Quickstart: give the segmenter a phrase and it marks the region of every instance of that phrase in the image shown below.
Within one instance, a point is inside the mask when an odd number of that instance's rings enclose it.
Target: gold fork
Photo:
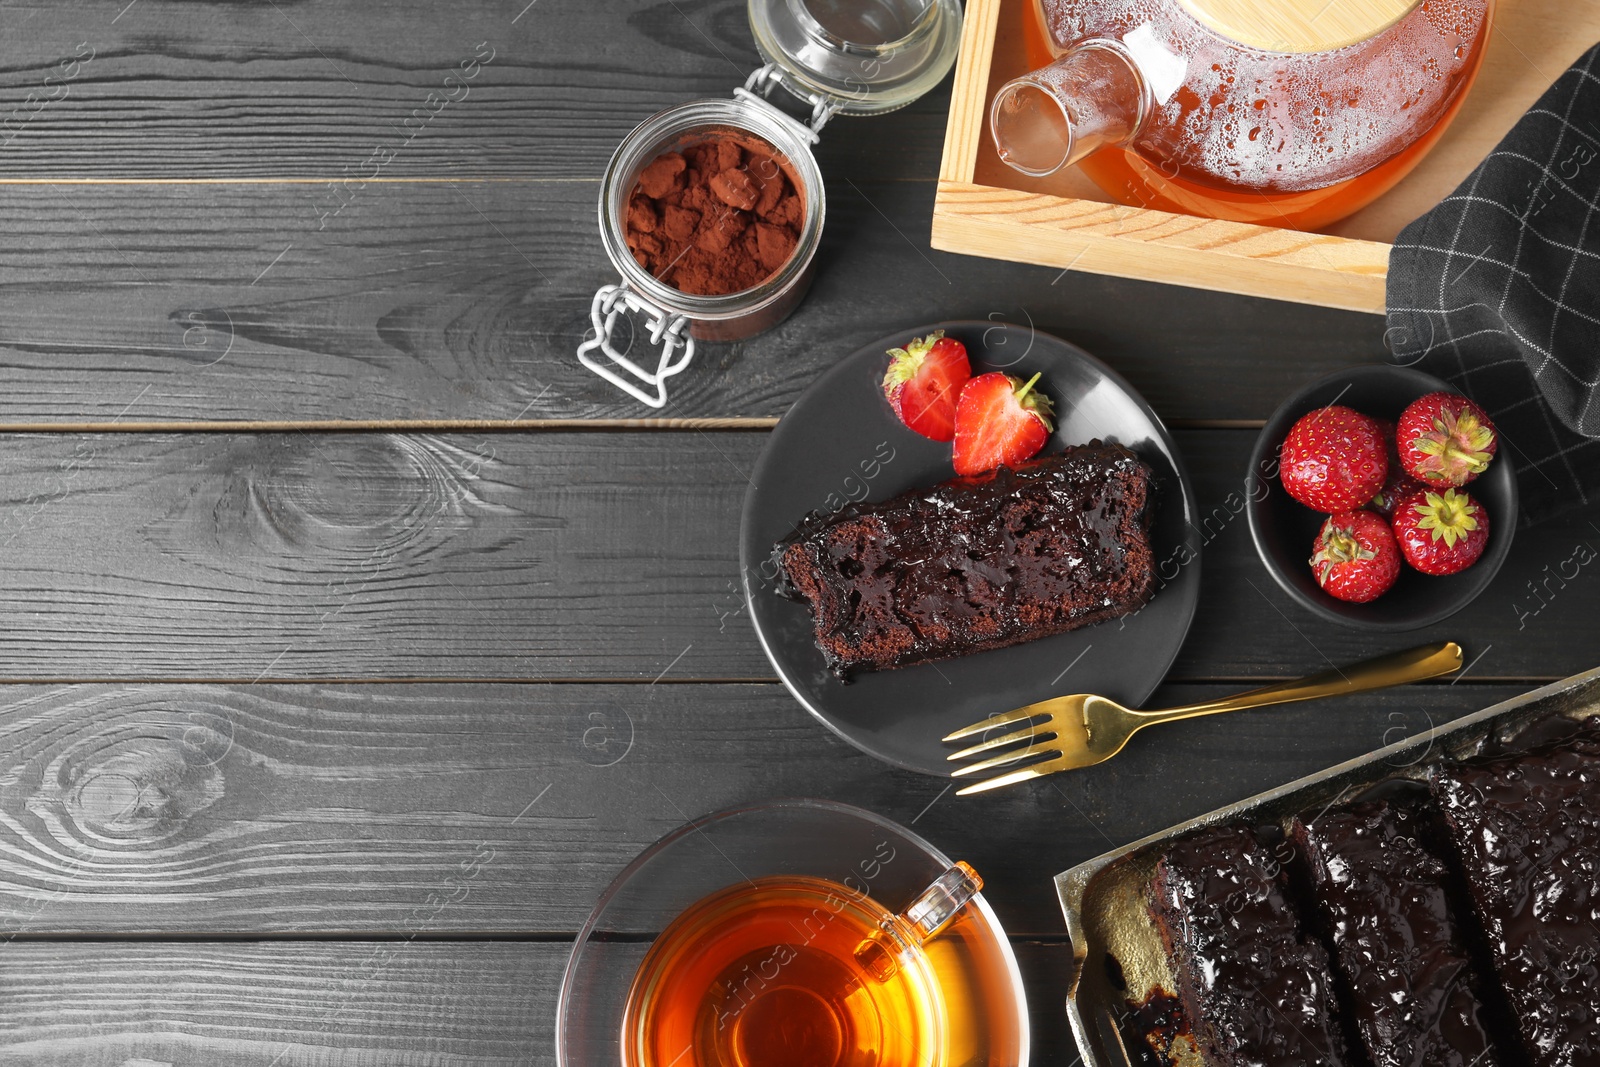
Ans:
[[[946,759],[955,762],[1029,741],[1026,747],[953,769],[952,777],[964,777],[991,771],[1031,757],[1051,756],[958,790],[958,795],[974,794],[1062,771],[1092,766],[1118,754],[1136,731],[1155,724],[1258,707],[1355,693],[1428,679],[1454,672],[1462,666],[1462,649],[1454,642],[1442,642],[1364,661],[1342,670],[1336,669],[1293,681],[1275,684],[1223,699],[1157,711],[1134,711],[1098,695],[1080,694],[1054,698],[994,716],[951,733],[942,740],[949,743],[1008,727],[1021,727],[950,754]]]

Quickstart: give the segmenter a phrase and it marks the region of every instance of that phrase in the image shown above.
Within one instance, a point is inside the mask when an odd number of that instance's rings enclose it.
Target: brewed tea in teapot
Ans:
[[[1028,27],[1028,58],[1040,68],[1001,87],[990,110],[991,131],[1002,160],[1021,172],[1040,177],[1076,164],[1112,197],[1135,206],[1312,230],[1344,217],[1385,193],[1419,161],[1452,119],[1479,67],[1490,29],[1491,0],[1034,0]]]

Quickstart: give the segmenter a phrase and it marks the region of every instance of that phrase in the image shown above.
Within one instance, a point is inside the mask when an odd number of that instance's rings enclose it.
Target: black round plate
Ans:
[[[1097,693],[1138,708],[1162,680],[1187,633],[1198,597],[1200,545],[1193,494],[1176,447],[1164,426],[1142,398],[1115,372],[1077,347],[1028,327],[962,320],[907,328],[866,345],[818,379],[782,418],[755,467],[742,518],[740,557],[746,600],[757,634],[779,675],[798,700],[829,728],[867,753],[904,768],[947,777],[945,734],[987,716],[1065,693]],[[928,440],[904,427],[880,392],[889,349],[940,328],[966,345],[975,374],[999,369],[1024,379],[1043,372],[1038,388],[1056,402],[1056,430],[1045,451],[1100,438],[1132,448],[1155,472],[1156,488],[1152,532],[1159,572],[1157,594],[1133,616],[1014,646],[890,671],[860,672],[846,685],[827,670],[806,605],[779,595],[771,550],[811,510],[833,511],[853,501],[879,500],[954,477],[950,444]]]

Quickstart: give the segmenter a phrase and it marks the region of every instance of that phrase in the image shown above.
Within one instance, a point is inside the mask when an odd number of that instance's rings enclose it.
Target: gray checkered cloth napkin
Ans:
[[[1535,522],[1572,507],[1600,500],[1600,48],[1598,44],[1560,77],[1466,181],[1449,198],[1402,230],[1391,253],[1387,285],[1387,344],[1394,361],[1443,377],[1490,411],[1517,466],[1524,522]]]

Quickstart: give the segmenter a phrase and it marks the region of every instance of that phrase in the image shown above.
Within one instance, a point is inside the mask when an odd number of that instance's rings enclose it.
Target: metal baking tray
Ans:
[[[1315,814],[1389,779],[1424,779],[1430,766],[1442,760],[1468,757],[1478,752],[1488,739],[1503,742],[1533,722],[1558,714],[1577,719],[1600,714],[1600,667],[1487,708],[1408,739],[1220,809],[1089,860],[1058,875],[1055,880],[1073,950],[1066,1009],[1086,1067],[1136,1067],[1153,1062],[1150,1055],[1129,1045],[1140,1040],[1124,1022],[1138,1017],[1140,1007],[1153,996],[1176,989],[1169,959],[1148,913],[1150,883],[1156,861],[1173,839],[1199,827],[1239,820],[1258,825],[1285,825],[1294,814]],[[1173,1062],[1183,1067],[1206,1067],[1193,1045],[1180,1041],[1172,1050]]]

